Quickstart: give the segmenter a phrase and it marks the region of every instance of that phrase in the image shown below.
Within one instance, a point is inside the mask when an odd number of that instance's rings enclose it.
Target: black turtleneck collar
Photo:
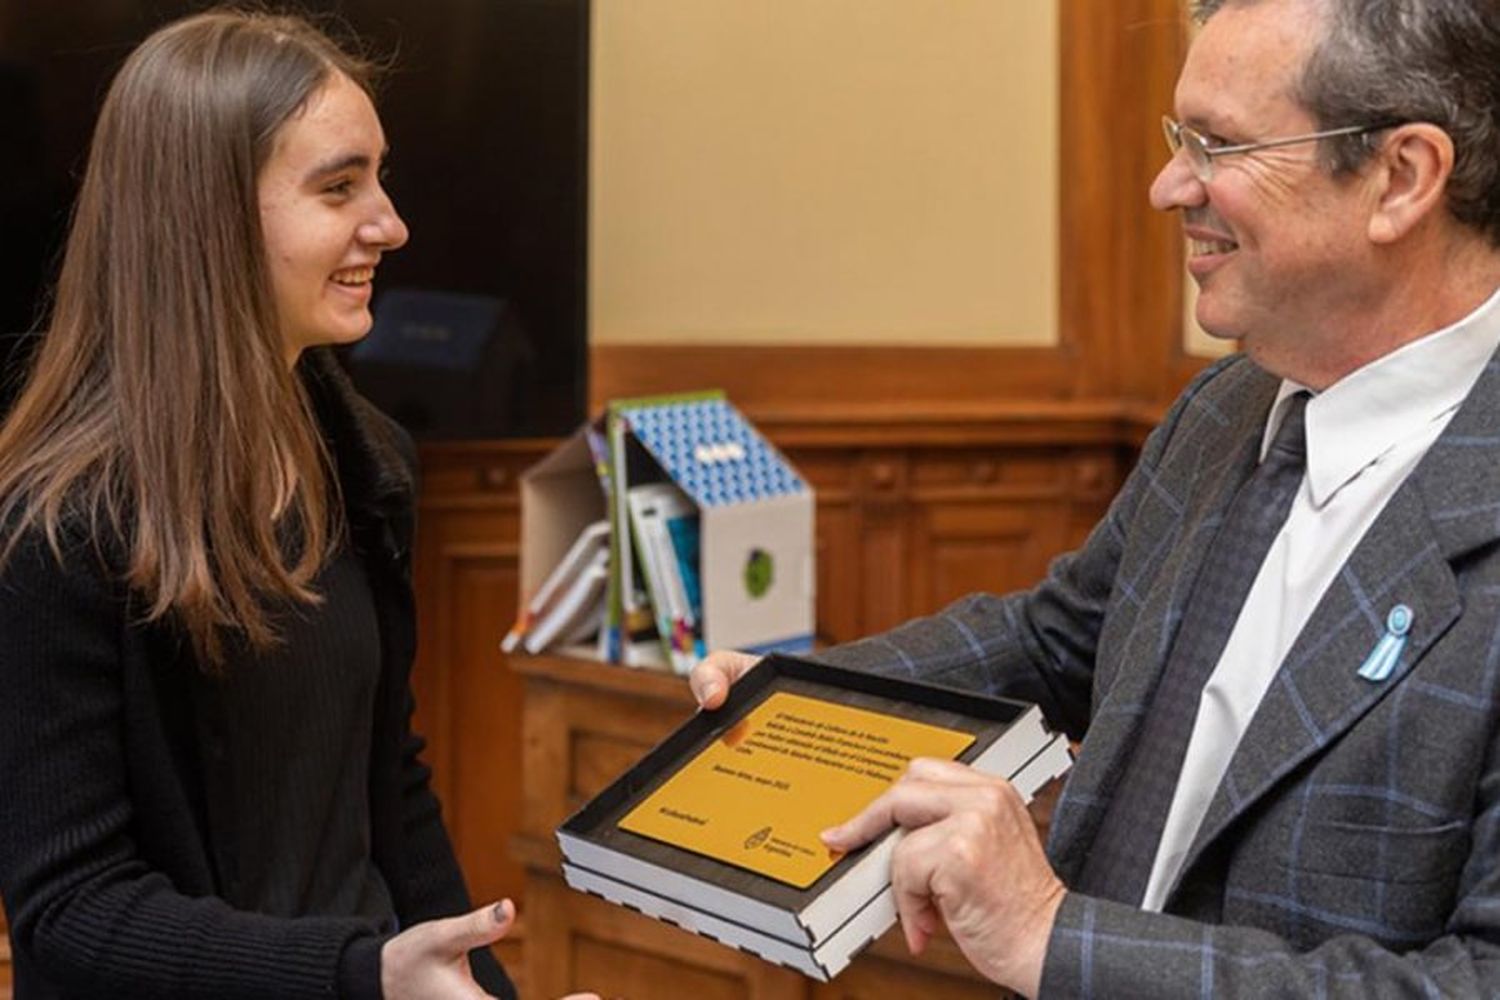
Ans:
[[[332,456],[349,515],[372,514],[383,517],[411,507],[415,493],[416,454],[410,438],[394,422],[359,395],[329,348],[317,348],[304,351],[296,369],[308,392]]]

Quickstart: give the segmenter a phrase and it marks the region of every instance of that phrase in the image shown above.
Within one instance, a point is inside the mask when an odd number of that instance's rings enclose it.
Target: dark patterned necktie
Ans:
[[[1143,900],[1205,684],[1217,664],[1267,552],[1286,519],[1305,473],[1305,409],[1308,393],[1296,394],[1264,460],[1237,492],[1208,551],[1188,601],[1187,608],[1121,781],[1117,786],[1075,888],[1084,893],[1136,905]]]

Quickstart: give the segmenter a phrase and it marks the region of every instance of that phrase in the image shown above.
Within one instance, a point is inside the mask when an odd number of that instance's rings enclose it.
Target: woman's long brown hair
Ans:
[[[368,88],[370,68],[299,18],[221,9],[177,22],[158,31],[131,54],[112,84],[99,116],[67,243],[51,318],[18,401],[0,431],[0,520],[8,534],[0,560],[30,531],[42,529],[60,560],[63,529],[78,523],[96,539],[117,540],[127,584],[144,599],[146,621],[177,616],[206,670],[221,666],[225,635],[237,633],[258,649],[277,641],[270,607],[282,601],[317,602],[312,583],[339,529],[337,488],[307,394],[287,366],[267,275],[256,182],[281,128],[335,72]]]

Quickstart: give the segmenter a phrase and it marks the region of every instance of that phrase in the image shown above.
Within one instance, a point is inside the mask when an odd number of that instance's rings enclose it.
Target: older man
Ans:
[[[1013,788],[955,764],[923,761],[867,811],[824,835],[833,846],[854,847],[896,824],[909,829],[892,871],[907,942],[919,950],[941,920],[979,971],[1030,996],[1500,996],[1500,364],[1500,4],[1493,0],[1224,0],[1198,4],[1203,27],[1186,58],[1166,132],[1174,154],[1151,188],[1153,205],[1182,213],[1204,328],[1242,341],[1245,353],[1211,367],[1178,399],[1101,525],[1032,592],[970,597],[929,618],[823,654],[829,662],[1031,699],[1082,745],[1044,854]],[[716,653],[692,679],[707,706],[753,661]]]

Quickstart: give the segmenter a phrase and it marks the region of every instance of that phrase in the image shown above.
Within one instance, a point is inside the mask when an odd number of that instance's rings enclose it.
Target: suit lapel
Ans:
[[[1076,875],[1125,765],[1179,627],[1190,591],[1228,506],[1257,463],[1265,421],[1279,382],[1247,362],[1222,374],[1225,384],[1202,392],[1176,432],[1183,437],[1146,487],[1150,494],[1169,499],[1160,503],[1161,517],[1144,514],[1135,528],[1154,541],[1166,555],[1142,596],[1142,605],[1120,641],[1100,650],[1103,695],[1091,715],[1089,729],[1053,819],[1048,850],[1065,881]]]
[[[1378,517],[1328,589],[1287,656],[1243,736],[1195,838],[1182,870],[1183,876],[1251,806],[1306,761],[1330,745],[1401,684],[1462,612],[1461,594],[1451,564],[1464,554],[1500,536],[1500,370],[1493,359],[1447,428]],[[1358,669],[1385,631],[1386,613],[1398,602],[1413,609],[1413,626],[1393,674],[1377,684],[1358,677]]]
[[[1456,581],[1431,529],[1416,490],[1403,487],[1397,492],[1333,582],[1301,632],[1256,711],[1235,752],[1198,831],[1183,868],[1185,874],[1207,846],[1282,778],[1334,741],[1400,684],[1432,643],[1450,627],[1461,609]],[[1359,677],[1357,670],[1385,632],[1386,613],[1398,602],[1413,609],[1413,626],[1394,672],[1383,682],[1372,682]]]

